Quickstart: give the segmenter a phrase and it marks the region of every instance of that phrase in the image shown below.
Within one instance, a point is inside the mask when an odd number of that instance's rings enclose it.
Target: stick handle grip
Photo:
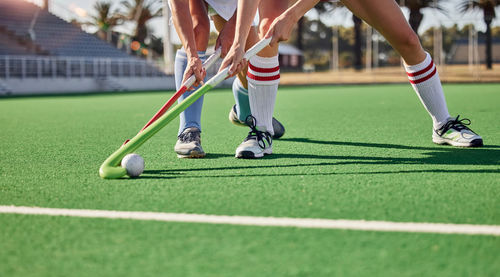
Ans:
[[[221,53],[221,49],[220,47],[203,63],[203,67],[207,70],[220,58]],[[180,86],[184,86],[189,89],[194,83],[196,79],[197,78],[193,75],[187,79],[185,83]]]
[[[221,54],[221,47],[219,47],[203,64],[203,66],[207,69],[214,65],[216,61],[220,58]]]
[[[246,52],[244,55],[244,59],[246,59],[247,60],[255,55],[268,45],[269,45],[270,41],[271,43],[272,37],[264,39],[263,39],[258,42],[248,50]]]

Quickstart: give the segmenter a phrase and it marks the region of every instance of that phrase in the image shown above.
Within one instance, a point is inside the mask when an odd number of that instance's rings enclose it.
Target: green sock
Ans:
[[[248,90],[244,88],[239,79],[235,78],[232,88],[236,104],[236,110],[239,120],[243,121],[243,123],[250,114],[251,116],[250,104],[249,106]]]

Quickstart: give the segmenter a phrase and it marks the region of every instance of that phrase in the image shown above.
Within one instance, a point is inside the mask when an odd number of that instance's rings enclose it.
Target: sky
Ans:
[[[456,7],[464,0],[448,0],[444,5],[447,15],[432,9],[424,9],[424,18],[419,31],[424,31],[430,27],[442,25],[446,26],[450,26],[456,23],[460,26],[473,23],[479,31],[484,31],[486,28],[482,18],[482,13],[478,11],[464,14],[459,13]],[[77,17],[83,18],[93,13],[93,5],[98,0],[52,0],[51,11],[56,14],[68,20]],[[351,17],[346,13],[339,10],[326,18],[321,19],[329,25],[338,25],[351,26],[352,22]],[[156,19],[151,21],[149,25],[153,30],[156,36],[163,36],[166,24],[163,19]],[[500,26],[500,9],[497,9],[497,17],[493,22],[493,26]],[[114,7],[119,7],[120,0],[109,0],[114,3]],[[173,39],[174,43],[179,43],[178,38],[174,31]],[[42,0],[27,0],[41,5]],[[310,12],[307,15],[311,17],[316,17],[316,13]],[[408,18],[408,12],[404,8],[403,11]],[[126,26],[119,31],[127,31]]]

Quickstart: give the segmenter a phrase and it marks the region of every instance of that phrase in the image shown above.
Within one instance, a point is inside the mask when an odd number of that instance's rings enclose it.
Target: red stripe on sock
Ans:
[[[261,73],[271,73],[279,70],[280,69],[279,64],[277,67],[271,68],[265,68],[257,67],[249,63],[248,65],[251,70]]]
[[[409,79],[410,83],[414,84],[418,84],[426,81],[431,78],[436,74],[437,70],[437,68],[435,68],[433,72],[428,75],[427,76],[420,79],[414,80],[410,80]]]
[[[419,75],[421,75],[425,73],[430,70],[433,66],[434,64],[432,59],[430,63],[425,69],[412,73],[407,72],[407,75],[410,77],[415,77]]]
[[[275,75],[271,76],[265,76],[267,77],[260,76],[256,76],[252,74],[249,72],[247,72],[247,76],[251,79],[258,81],[272,81],[276,80],[280,78],[280,74]]]

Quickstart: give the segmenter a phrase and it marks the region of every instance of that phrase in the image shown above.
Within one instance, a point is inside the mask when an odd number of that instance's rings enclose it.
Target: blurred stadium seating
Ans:
[[[33,4],[20,0],[0,0],[0,95],[19,94],[36,94],[43,93],[101,91],[128,90],[170,89],[174,88],[173,77],[165,75],[160,65],[129,55],[124,52],[71,24]]]

